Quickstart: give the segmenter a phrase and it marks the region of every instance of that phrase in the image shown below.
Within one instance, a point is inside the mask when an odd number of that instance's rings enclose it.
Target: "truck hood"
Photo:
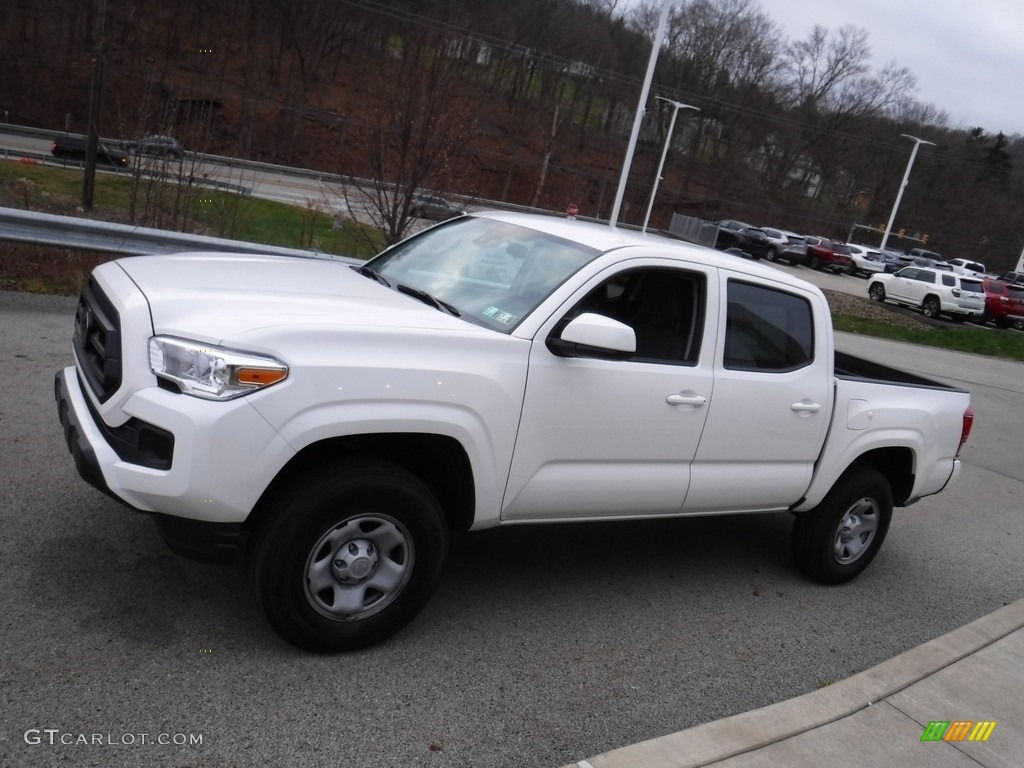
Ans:
[[[148,299],[155,333],[223,343],[239,335],[272,326],[345,327],[360,326],[473,331],[476,327],[358,274],[345,263],[322,259],[215,253],[160,255],[123,258],[117,262]]]

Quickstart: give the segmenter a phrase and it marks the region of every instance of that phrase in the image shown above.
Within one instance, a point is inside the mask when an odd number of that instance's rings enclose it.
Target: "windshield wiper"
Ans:
[[[461,313],[457,308],[450,304],[433,296],[425,291],[403,284],[397,284],[396,288],[398,291],[411,296],[441,311],[443,311],[456,317],[460,317]]]
[[[352,267],[360,274],[369,277],[390,288],[391,284],[373,268],[365,264],[358,267]]]

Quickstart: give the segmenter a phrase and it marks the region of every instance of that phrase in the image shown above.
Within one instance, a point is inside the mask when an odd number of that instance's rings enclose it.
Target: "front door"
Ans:
[[[503,520],[526,520],[673,514],[680,512],[689,485],[691,464],[701,438],[713,390],[712,352],[715,338],[705,322],[706,307],[718,304],[715,271],[700,267],[686,268],[647,258],[635,266],[595,277],[567,306],[542,327],[533,344],[523,410],[502,512]],[[573,317],[584,312],[599,313],[633,327],[637,341],[636,353],[627,359],[607,359],[596,353],[564,358],[550,350],[544,341]]]

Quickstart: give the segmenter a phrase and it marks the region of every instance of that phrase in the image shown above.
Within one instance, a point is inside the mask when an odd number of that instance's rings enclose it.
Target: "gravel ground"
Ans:
[[[880,303],[838,291],[823,290],[833,314],[842,314],[865,318],[913,330],[925,330],[948,325],[942,321],[931,321],[909,310],[886,303]]]

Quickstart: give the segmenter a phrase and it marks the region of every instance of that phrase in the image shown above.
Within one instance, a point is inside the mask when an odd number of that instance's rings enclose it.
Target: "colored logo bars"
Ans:
[[[983,742],[987,741],[992,733],[997,723],[996,721],[931,721],[925,729],[919,741],[926,742],[942,741],[953,742],[968,741]]]

